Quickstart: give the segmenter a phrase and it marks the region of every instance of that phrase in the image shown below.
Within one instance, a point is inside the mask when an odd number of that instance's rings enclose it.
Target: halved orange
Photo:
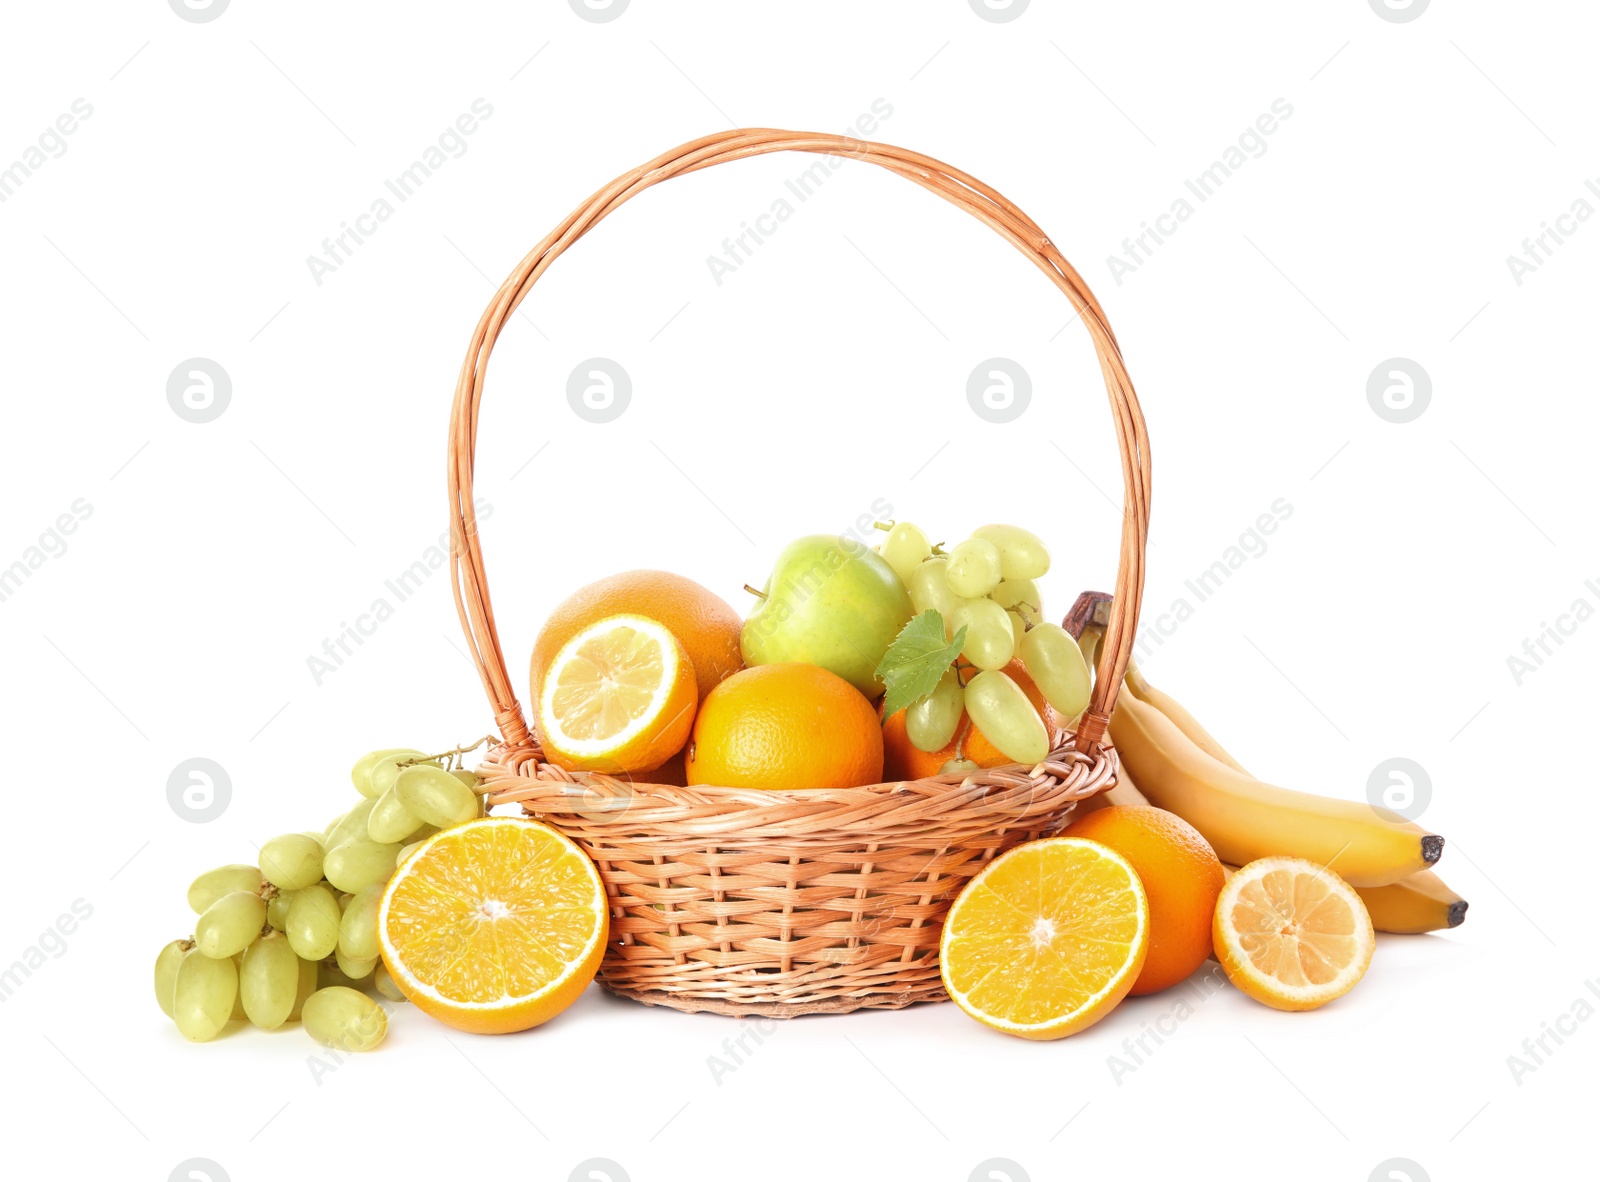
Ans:
[[[998,1030],[1029,1039],[1054,1039],[1075,1033],[1101,1019],[1126,996],[1140,972],[1148,949],[1150,920],[1147,898],[1137,875],[1125,858],[1100,843],[1080,838],[1056,837],[1023,844],[995,859],[963,888],[950,909],[941,938],[941,972],[948,994],[968,1015]]]
[[[427,840],[394,871],[378,911],[381,956],[396,986],[421,1009],[451,1027],[477,1033],[504,1033],[531,1028],[555,1016],[576,1000],[596,974],[606,946],[610,918],[604,889],[594,864],[573,841],[537,822],[510,817],[486,817],[443,830]]]
[[[1356,891],[1335,873],[1309,860],[1290,857],[1268,857],[1251,862],[1231,875],[1218,898],[1213,921],[1213,940],[1216,956],[1232,983],[1251,998],[1281,1010],[1296,1011],[1314,1009],[1348,992],[1365,975],[1375,948],[1375,933],[1366,908]]]
[[[642,615],[623,614],[604,618],[583,628],[558,650],[546,673],[538,709],[541,742],[547,758],[563,768],[619,774],[652,771],[672,757],[688,741],[698,700],[694,668],[679,642],[663,624]]]

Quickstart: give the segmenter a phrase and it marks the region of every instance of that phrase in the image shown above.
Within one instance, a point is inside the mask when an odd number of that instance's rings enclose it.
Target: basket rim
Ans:
[[[938,833],[945,840],[993,830],[1012,831],[1101,793],[1117,781],[1119,761],[1114,748],[1102,743],[1089,755],[1073,747],[1070,732],[1057,732],[1050,755],[1033,768],[1013,764],[973,772],[844,788],[774,790],[697,785],[691,787],[622,780],[598,773],[571,772],[544,761],[533,743],[493,747],[480,766],[478,791],[489,806],[518,804],[525,812],[565,830],[586,832],[625,844],[647,842],[663,856],[679,845],[686,851],[712,843],[727,848],[781,841],[811,855],[875,840],[901,842]]]

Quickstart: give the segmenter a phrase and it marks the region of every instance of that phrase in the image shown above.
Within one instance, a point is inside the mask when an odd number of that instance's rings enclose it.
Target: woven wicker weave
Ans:
[[[619,177],[584,202],[526,256],[498,291],[474,332],[454,398],[448,475],[453,547],[452,578],[459,616],[502,738],[479,770],[491,804],[513,803],[576,840],[597,862],[612,905],[612,943],[599,973],[613,993],[684,1010],[785,1017],[945,999],[937,962],[941,921],[955,893],[996,854],[1022,841],[1056,832],[1067,823],[1075,803],[1114,783],[1116,754],[1101,741],[1132,646],[1142,590],[1150,488],[1149,448],[1142,416],[1115,339],[1095,297],[1038,226],[996,191],[940,161],[897,147],[825,134],[744,128],[684,144]],[[472,497],[476,431],[489,355],[507,319],[559,254],[624,202],[663,180],[745,157],[790,150],[848,157],[878,165],[920,185],[988,224],[1033,261],[1068,298],[1088,330],[1100,360],[1120,446],[1126,499],[1118,576],[1091,703],[1075,735],[1057,734],[1050,757],[1036,768],[1014,767],[859,788],[783,792],[654,785],[566,771],[544,762],[511,683],[495,625]]]

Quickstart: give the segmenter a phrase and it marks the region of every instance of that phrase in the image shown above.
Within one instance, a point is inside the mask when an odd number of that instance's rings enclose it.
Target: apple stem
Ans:
[[[886,532],[892,529],[895,523],[891,520],[886,522],[882,521],[876,521],[872,524],[874,528]]]
[[[742,587],[749,593],[763,599],[767,598],[767,594],[747,584]]]

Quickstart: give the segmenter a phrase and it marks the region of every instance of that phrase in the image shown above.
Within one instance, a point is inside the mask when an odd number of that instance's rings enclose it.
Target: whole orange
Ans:
[[[940,774],[941,767],[949,760],[958,758],[957,750],[970,728],[970,721],[964,711],[950,743],[941,751],[925,752],[913,745],[907,734],[904,708],[884,721],[882,727],[882,738],[884,753],[883,776],[885,781],[894,782],[920,779]]]
[[[680,575],[658,570],[634,570],[613,575],[581,587],[551,611],[534,644],[530,668],[531,702],[541,701],[545,671],[561,647],[579,631],[605,617],[621,614],[639,614],[658,621],[676,636],[693,665],[700,701],[721,681],[742,665],[739,642],[742,620],[732,607],[708,589]]]
[[[1201,834],[1176,814],[1151,806],[1117,806],[1099,809],[1073,822],[1064,834],[1098,841],[1123,855],[1139,875],[1148,898],[1151,922],[1150,945],[1145,964],[1130,993],[1137,996],[1158,992],[1187,979],[1212,953],[1212,917],[1226,877],[1219,859]]]
[[[700,705],[685,762],[688,784],[770,789],[841,788],[878,783],[883,775],[883,741],[874,707],[853,685],[826,669],[803,663],[778,663],[741,670],[717,685]]]

